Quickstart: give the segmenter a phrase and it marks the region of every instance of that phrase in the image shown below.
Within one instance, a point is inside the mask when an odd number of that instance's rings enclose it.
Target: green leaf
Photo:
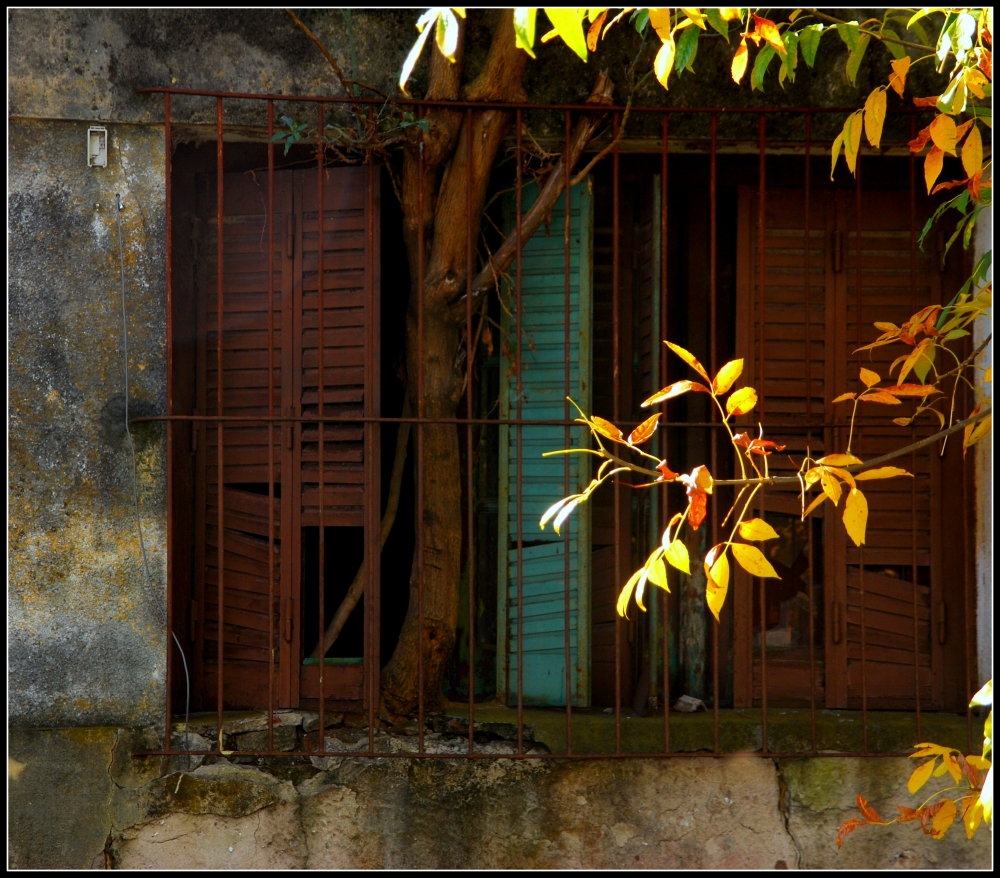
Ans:
[[[850,53],[855,52],[859,44],[859,24],[855,21],[844,23],[836,24],[835,27],[838,33],[847,47]]]
[[[637,32],[641,36],[642,36],[649,23],[649,12],[648,8],[638,9],[632,16],[632,21]]]
[[[723,20],[720,13],[719,8],[707,8],[704,10],[707,19],[712,28],[722,35],[729,43],[729,23]]]
[[[697,52],[698,41],[701,31],[698,27],[690,26],[684,29],[678,43],[675,58],[675,68],[679,77],[685,69],[693,71],[693,62]]]
[[[803,58],[809,68],[813,67],[822,35],[825,29],[824,24],[815,24],[802,29],[799,33],[799,44]]]
[[[856,79],[860,64],[871,39],[869,35],[863,34],[858,42],[856,49],[852,50],[846,66],[847,76],[852,85],[856,85]]]
[[[771,60],[776,54],[775,49],[769,45],[765,45],[758,53],[756,58],[751,76],[751,80],[752,90],[759,90],[763,91],[763,80],[769,64]]]
[[[981,121],[989,127],[992,128],[992,113],[991,108],[985,107],[973,107],[968,110],[977,120]]]
[[[936,108],[941,112],[950,115],[956,115],[962,113],[965,109],[967,98],[967,90],[964,77],[959,75],[954,78],[947,91],[939,97],[936,103]]]
[[[535,34],[537,8],[514,8],[513,18],[516,46],[524,50],[532,58],[536,57],[533,49]]]
[[[904,47],[896,42],[882,42],[894,59],[898,60],[906,56],[906,51]],[[883,27],[881,32],[883,36],[889,37],[893,39],[900,39],[898,35],[892,29]]]
[[[794,82],[798,56],[797,50],[799,39],[799,34],[787,30],[783,36],[783,41],[786,48],[786,54],[782,60],[783,69],[789,80]]]
[[[583,61],[587,61],[588,53],[585,34],[582,27],[583,15],[586,11],[574,8],[557,7],[559,8],[543,8],[552,25],[562,39]]]
[[[278,132],[271,138],[270,142],[274,143],[275,142],[279,142],[285,139],[287,135],[283,132]]]
[[[916,20],[916,16],[908,22],[904,15],[900,20],[905,22],[905,28],[917,36],[918,40],[929,47],[931,41],[927,32],[923,25]]]

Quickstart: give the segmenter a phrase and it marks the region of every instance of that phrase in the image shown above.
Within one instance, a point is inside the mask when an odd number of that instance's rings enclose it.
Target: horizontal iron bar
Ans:
[[[140,93],[153,93],[207,97],[252,100],[342,104],[381,105],[389,102],[405,106],[450,108],[456,110],[469,108],[474,109],[581,111],[608,113],[624,113],[627,107],[618,105],[592,104],[559,104],[490,102],[381,98],[366,98],[319,96],[298,96],[263,93],[241,93],[221,91],[205,91],[157,86],[136,89]],[[656,113],[673,114],[682,113],[705,114],[761,114],[848,113],[856,111],[857,107],[787,107],[781,108],[767,107],[745,108],[707,107],[655,107],[631,106],[629,113]],[[928,108],[913,107],[891,108],[888,113],[901,114],[914,114],[933,111]]]
[[[808,757],[837,758],[895,758],[912,756],[911,752],[839,752],[809,751],[773,752],[752,751],[714,752],[708,750],[637,753],[574,753],[570,754],[550,753],[533,754],[529,753],[447,753],[388,752],[384,753],[327,751],[224,751],[179,751],[149,750],[132,752],[132,757],[160,756],[164,757],[185,756],[269,757],[328,757],[366,759],[399,758],[427,759],[570,759],[691,758],[717,758],[749,754],[765,758],[804,758]]]

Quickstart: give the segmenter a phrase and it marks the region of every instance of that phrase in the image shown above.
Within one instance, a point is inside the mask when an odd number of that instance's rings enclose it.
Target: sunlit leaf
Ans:
[[[965,757],[967,762],[974,767],[980,770],[988,770],[991,766],[990,760],[984,758],[973,754]]]
[[[893,57],[897,60],[907,57],[905,48],[893,40],[898,40],[899,36],[896,32],[887,27],[883,27],[881,33],[884,38],[883,44]]]
[[[803,512],[802,519],[803,521],[807,517],[824,502],[828,499],[827,493],[823,492],[818,495]]]
[[[687,350],[677,345],[670,342],[664,342],[668,347],[704,378],[707,382],[712,383],[709,375],[698,359]]]
[[[837,840],[837,846],[840,850],[844,838],[850,833],[854,831],[859,826],[868,825],[866,821],[851,818],[842,824],[838,833]]]
[[[853,392],[846,392],[833,399],[831,403],[836,403],[853,400],[857,395]]]
[[[990,432],[991,426],[991,416],[987,416],[977,423],[966,427],[966,431],[963,441],[963,449],[966,449],[974,445]],[[970,426],[974,429],[969,431]]]
[[[885,89],[880,87],[874,90],[869,96],[865,105],[864,123],[866,136],[870,144],[875,148],[879,148],[887,107],[887,97]]]
[[[673,539],[664,556],[667,561],[675,568],[685,573],[690,575],[690,560],[688,551],[684,543],[679,539]]]
[[[866,499],[859,489],[853,488],[848,495],[845,506],[844,517],[844,524],[848,534],[857,546],[863,545],[865,541],[865,535],[868,513],[868,507]]]
[[[899,476],[912,476],[912,474],[902,468],[891,466],[881,467],[855,474],[855,479],[858,481],[873,480],[891,478]]]
[[[924,176],[928,194],[931,192],[937,179],[941,172],[943,165],[944,152],[935,144],[927,154],[924,164]]]
[[[587,34],[587,46],[590,52],[596,51],[601,29],[606,19],[608,12],[607,8],[599,13],[597,17],[592,19],[592,23]]]
[[[901,815],[896,819],[900,823],[910,822],[921,818],[921,811],[918,809],[914,809],[904,806],[896,805]]]
[[[859,808],[866,819],[872,823],[885,823],[883,819],[874,808],[870,806],[866,799],[862,795],[857,795],[857,803]]]
[[[844,131],[845,137],[844,141],[845,157],[848,167],[853,175],[856,171],[857,157],[859,152],[863,126],[862,109],[850,114],[845,122]]]
[[[963,166],[968,176],[970,177],[982,170],[983,151],[982,144],[982,139],[978,127],[973,127],[970,132],[962,148],[961,155]]]
[[[851,487],[856,487],[854,476],[847,469],[829,466],[825,466],[824,469],[829,472],[835,475],[845,482]]]
[[[856,50],[859,44],[859,26],[857,21],[839,23],[835,25],[837,32],[847,47],[848,51],[852,52]]]
[[[818,460],[817,463],[827,466],[840,467],[862,464],[863,462],[854,455],[842,453],[832,453]]]
[[[743,387],[733,392],[728,398],[726,402],[726,409],[729,414],[740,416],[748,413],[755,407],[757,400],[757,394],[753,387]]]
[[[957,815],[957,807],[951,799],[945,799],[941,808],[935,815],[932,822],[932,830],[931,834],[933,838],[938,839],[942,838],[946,833],[954,821]]]
[[[933,385],[921,384],[905,383],[886,387],[881,389],[884,391],[898,397],[918,397],[923,398],[934,393],[940,393],[941,391]]]
[[[436,43],[439,50],[450,62],[454,63],[457,49],[460,30],[457,18],[450,8],[442,8],[436,24]]]
[[[778,538],[779,536],[772,526],[762,519],[756,518],[740,522],[739,527],[739,533],[742,538],[749,541],[761,541]]]
[[[937,760],[937,756],[927,762],[920,765],[910,776],[907,787],[910,794],[914,794],[922,788],[930,778],[932,774]]]
[[[584,499],[584,495],[576,495],[564,506],[560,510],[553,521],[553,528],[556,534],[559,535],[561,526],[572,512]]]
[[[745,38],[740,43],[733,58],[731,66],[731,76],[735,83],[740,83],[747,69],[749,54]]]
[[[669,592],[669,588],[667,580],[667,573],[663,558],[664,552],[662,548],[658,548],[651,555],[647,562],[646,566],[649,581],[655,585]]]
[[[775,49],[770,45],[764,45],[758,52],[751,75],[751,82],[752,90],[763,90],[763,84],[765,75],[770,62],[777,54]]]
[[[860,401],[865,402],[872,402],[884,404],[895,405],[901,404],[900,400],[891,394],[881,390],[870,393],[868,393],[860,397]]]
[[[838,157],[845,140],[845,132],[841,131],[834,140],[831,151],[831,170],[830,179],[833,180]]]
[[[591,421],[594,428],[602,435],[614,441],[620,442],[624,442],[622,431],[612,423],[598,416],[592,416]]]
[[[677,43],[674,65],[679,77],[685,69],[693,71],[693,63],[697,52],[698,42],[701,32],[697,27],[688,27],[683,32]]]
[[[704,565],[707,577],[706,598],[710,610],[718,622],[721,609],[724,604],[729,582],[729,565],[726,553],[726,543],[715,545],[707,554]]]
[[[723,36],[729,42],[729,27],[727,21],[722,17],[721,13],[729,10],[724,10],[717,8],[706,8],[705,11],[706,18],[711,27]]]
[[[427,26],[430,22],[428,21],[424,22],[426,14],[417,23],[420,34],[410,51],[405,61],[400,75],[399,86],[402,92],[408,96],[407,83],[412,72],[422,52],[424,46],[431,32],[432,28]],[[437,10],[431,10],[436,14]],[[421,27],[421,22],[425,23]]]
[[[992,678],[978,690],[970,702],[970,706],[992,706]]]
[[[784,55],[786,50],[777,26],[773,21],[753,14],[756,32],[779,54]]]
[[[661,473],[660,478],[661,481],[668,481],[678,479],[678,474],[671,470],[667,464],[667,460],[663,460],[657,465],[656,469]]]
[[[714,380],[714,388],[717,395],[725,394],[742,372],[744,362],[742,358],[727,362],[719,371]]]
[[[948,115],[938,115],[930,124],[931,139],[938,148],[950,154],[955,155],[957,143],[957,127],[955,121]]]
[[[535,34],[537,8],[514,8],[513,19],[515,34],[515,42],[517,47],[523,49],[532,58],[536,57],[533,49]]]
[[[942,755],[943,762],[942,763],[956,784],[960,782],[963,775],[960,767],[953,754],[950,752]]]
[[[562,39],[582,60],[586,61],[588,56],[586,40],[582,27],[585,10],[567,7],[543,8],[552,25]]]
[[[820,479],[823,491],[830,499],[835,506],[838,505],[843,490],[840,482],[824,467],[820,475]]]
[[[867,388],[870,388],[877,384],[881,381],[881,377],[873,371],[862,367],[860,370],[860,378]]]
[[[660,390],[655,394],[641,403],[641,407],[645,407],[662,402],[691,391],[709,393],[709,388],[699,383],[685,379],[674,383]]]
[[[857,73],[866,50],[871,38],[868,34],[863,34],[858,41],[857,48],[852,51],[849,56],[846,67],[847,76],[852,86],[856,84]]]
[[[673,68],[676,51],[675,43],[673,37],[668,34],[664,40],[654,60],[654,72],[657,79],[664,88],[667,89],[669,76]]]
[[[822,35],[825,29],[824,24],[814,24],[802,29],[799,33],[799,45],[804,60],[809,68],[813,67]]]
[[[972,839],[983,818],[983,808],[979,796],[965,798],[969,800],[963,810],[963,821],[966,831],[967,839]]]
[[[755,576],[770,578],[780,578],[768,560],[757,547],[739,543],[733,543],[731,547],[737,562],[748,572]]]
[[[671,17],[669,8],[649,8],[650,23],[661,40],[665,40],[671,35]]]
[[[661,414],[658,412],[638,425],[629,435],[627,439],[628,444],[633,446],[642,444],[650,438],[654,433],[656,429],[658,420]]]
[[[549,520],[567,503],[577,495],[571,495],[571,496],[563,498],[548,508],[544,513],[540,520],[540,526],[542,530]]]
[[[617,602],[616,609],[619,616],[626,616],[627,605],[632,594],[639,580],[648,575],[644,567],[632,574],[632,575],[621,592]]]

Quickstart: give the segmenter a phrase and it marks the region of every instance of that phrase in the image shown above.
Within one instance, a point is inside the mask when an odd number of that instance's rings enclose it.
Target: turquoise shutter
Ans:
[[[523,684],[525,705],[566,705],[565,538],[538,526],[543,511],[567,494],[580,492],[590,481],[590,455],[570,455],[570,484],[565,487],[565,456],[543,457],[544,452],[566,447],[563,426],[522,426],[521,564]],[[500,409],[502,419],[518,417],[517,345],[521,347],[521,418],[562,420],[565,415],[565,194],[551,212],[550,221],[525,243],[522,253],[522,331],[517,338],[516,263],[512,266],[504,297]],[[500,427],[498,583],[498,691],[513,705],[517,700],[518,532],[517,459],[518,427]],[[591,343],[592,199],[589,180],[571,189],[570,242],[570,396],[589,413],[591,396]],[[590,545],[589,506],[579,506],[562,527],[563,536],[569,532],[570,606],[570,658],[572,669],[572,703],[577,706],[589,705],[590,629]],[[590,435],[585,427],[572,427],[571,445],[586,448]],[[510,195],[505,202],[505,225],[508,231],[515,227],[516,201]],[[538,194],[534,183],[523,190],[522,207],[526,212]]]

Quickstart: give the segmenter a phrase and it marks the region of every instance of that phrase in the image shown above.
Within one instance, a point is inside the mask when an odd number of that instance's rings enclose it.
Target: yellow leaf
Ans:
[[[649,8],[649,20],[651,25],[661,40],[665,40],[669,37],[671,32],[670,8]]]
[[[675,43],[673,37],[668,35],[664,40],[654,60],[654,72],[657,79],[664,88],[668,90],[668,81],[670,73],[673,68],[676,49]]]
[[[957,127],[955,121],[949,116],[941,114],[932,121],[929,127],[931,138],[934,144],[943,151],[955,155],[957,143]]]
[[[819,481],[824,470],[821,466],[815,466],[808,470],[805,475],[805,486],[807,490],[809,488],[818,481]]]
[[[744,539],[752,541],[762,541],[770,539],[775,539],[779,536],[772,526],[762,519],[755,518],[740,522],[739,527],[740,536]]]
[[[901,401],[890,393],[883,391],[874,391],[876,392],[868,393],[861,397],[861,401],[892,405],[901,404]]]
[[[827,499],[826,493],[820,493],[804,511],[802,516],[802,520],[809,516],[813,511]]]
[[[840,150],[845,141],[845,132],[841,131],[834,140],[831,151],[831,168],[830,179],[833,180],[838,157],[839,157]]]
[[[720,17],[725,21],[732,21],[730,20],[740,19],[741,16],[739,8],[719,8]]]
[[[599,433],[607,438],[620,442],[624,442],[623,434],[619,428],[612,423],[604,419],[594,415],[591,420],[593,426]]]
[[[911,60],[908,55],[899,59],[895,59],[890,62],[894,73],[890,77],[889,84],[896,92],[900,98],[903,98],[907,74],[910,66]]]
[[[925,158],[924,169],[925,182],[928,194],[930,194],[935,182],[939,176],[943,167],[944,152],[936,145],[933,145]]]
[[[583,61],[587,61],[587,51],[586,38],[583,32],[582,24],[586,10],[566,7],[543,8],[553,27],[564,41]]]
[[[655,585],[668,590],[666,578],[666,568],[663,562],[662,558],[664,551],[661,547],[657,547],[649,557],[646,564],[646,568],[649,580]]]
[[[982,169],[983,150],[982,145],[982,139],[978,127],[973,127],[966,140],[962,148],[961,155],[962,162],[967,176],[971,177]]]
[[[587,34],[587,44],[588,50],[592,52],[596,51],[601,29],[607,16],[608,10],[606,9],[601,10],[591,9],[589,12],[589,17],[592,23]]]
[[[709,389],[705,386],[699,383],[685,379],[674,383],[660,390],[655,394],[641,403],[641,407],[645,407],[662,402],[691,391],[710,393]]]
[[[780,578],[770,563],[759,549],[753,546],[733,542],[732,549],[737,562],[748,572],[755,576],[770,578]]]
[[[992,379],[992,366],[990,365],[985,371],[983,379],[984,383],[991,383]]]
[[[965,810],[963,816],[963,821],[966,829],[967,839],[972,839],[983,818],[983,808],[978,796],[966,798],[974,798],[975,800],[968,805]]]
[[[621,616],[625,616],[629,599],[639,580],[645,576],[646,572],[645,568],[641,568],[632,575],[621,592],[617,604],[617,613]]]
[[[867,388],[869,388],[879,383],[881,380],[880,376],[875,372],[865,368],[860,368],[860,378]]]
[[[743,415],[749,413],[756,406],[757,396],[756,391],[751,387],[744,387],[733,392],[726,401],[726,406],[727,412],[731,415]]]
[[[859,489],[853,488],[848,495],[845,506],[844,517],[844,524],[848,534],[858,547],[865,543],[865,535],[868,513],[867,501]]]
[[[844,145],[845,151],[845,157],[850,171],[853,175],[856,170],[857,157],[860,147],[862,131],[862,111],[859,110],[849,116],[845,123],[844,131],[845,135]]]
[[[631,432],[627,438],[628,444],[634,446],[639,445],[647,441],[654,434],[660,414],[659,412],[644,421]]]
[[[731,68],[731,76],[735,83],[739,84],[744,76],[748,65],[748,59],[749,55],[746,41],[744,38],[738,47],[732,61]]]
[[[846,470],[838,467],[825,466],[825,470],[837,476],[843,481],[847,482],[852,488],[856,486],[854,476]]]
[[[965,71],[964,78],[965,84],[968,90],[981,100],[985,98],[985,93],[982,87],[990,82],[988,78],[978,69],[972,68]]]
[[[865,133],[869,142],[873,147],[878,148],[886,115],[887,101],[885,88],[879,87],[870,94],[866,102],[864,121]]]
[[[908,791],[912,795],[919,791],[926,783],[930,779],[937,761],[937,756],[919,766],[911,775],[908,782]]]
[[[943,838],[949,828],[954,821],[957,815],[957,807],[952,799],[945,799],[941,808],[933,817],[931,834],[933,838],[938,839]]]
[[[543,530],[548,521],[567,503],[577,495],[571,495],[571,496],[561,499],[546,510],[540,520],[540,526]]]
[[[706,30],[706,16],[697,8],[681,8],[681,11],[697,26],[703,30]]]
[[[729,362],[720,369],[713,382],[714,389],[717,395],[725,394],[742,372],[744,361],[743,359],[737,359]]]
[[[839,503],[840,498],[842,494],[842,488],[840,483],[825,467],[821,473],[821,482],[824,493],[828,496],[835,506]]]
[[[963,440],[963,448],[966,449],[975,444],[988,434],[991,428],[991,416],[987,416],[976,424],[972,425],[968,425],[965,429],[967,431]]]
[[[856,396],[856,394],[852,392],[846,392],[833,399],[832,402],[836,403],[853,400]]]
[[[553,522],[553,528],[556,534],[560,535],[560,528],[564,522],[576,507],[585,499],[585,495],[579,494],[571,497],[558,513]]]
[[[962,776],[962,771],[957,761],[950,751],[943,755],[943,764],[956,784],[960,783]]]
[[[861,464],[864,462],[855,456],[850,454],[834,453],[825,456],[816,462],[823,465],[840,467]]]
[[[855,479],[859,481],[890,478],[898,476],[912,476],[912,474],[905,470],[894,466],[887,466],[866,471],[855,475]]]
[[[705,566],[707,577],[706,599],[710,610],[718,622],[720,612],[725,600],[728,589],[729,575],[729,565],[725,550],[725,544],[719,544],[711,549],[706,557]]]
[[[664,342],[668,347],[704,378],[707,382],[711,383],[711,379],[701,363],[695,356],[685,349],[670,342]]]
[[[666,551],[665,556],[666,560],[673,566],[679,570],[689,575],[691,574],[689,554],[685,545],[680,539],[674,539]]]

